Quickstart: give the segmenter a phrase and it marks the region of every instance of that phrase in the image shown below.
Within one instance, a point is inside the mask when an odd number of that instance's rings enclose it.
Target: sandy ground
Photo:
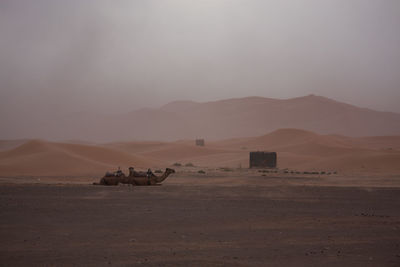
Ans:
[[[162,186],[142,187],[121,186],[109,187],[88,185],[96,178],[89,177],[0,177],[0,266],[212,266],[400,266],[400,176],[318,176],[267,174],[254,171],[209,171],[204,175],[182,169],[175,175],[168,178]]]

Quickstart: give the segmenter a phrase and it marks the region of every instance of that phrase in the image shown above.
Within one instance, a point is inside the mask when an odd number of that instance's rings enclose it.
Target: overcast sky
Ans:
[[[287,98],[315,94],[378,110],[400,112],[400,0],[315,0],[277,1],[259,0],[140,0],[112,1],[90,0],[0,0],[0,118],[28,114],[54,113],[76,111],[124,112],[147,106],[156,107],[174,100],[205,101],[255,95],[276,98]]]

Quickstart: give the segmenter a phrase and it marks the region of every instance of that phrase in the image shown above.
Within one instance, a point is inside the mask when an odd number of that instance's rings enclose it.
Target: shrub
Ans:
[[[198,173],[201,174],[205,174],[205,171],[201,170],[199,170]]]
[[[185,167],[194,167],[194,164],[192,163],[189,163],[185,164]]]
[[[183,164],[177,162],[172,165],[176,167],[181,167],[182,165]]]

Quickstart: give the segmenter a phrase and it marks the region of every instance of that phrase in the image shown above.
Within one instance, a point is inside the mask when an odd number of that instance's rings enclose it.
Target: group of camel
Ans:
[[[107,185],[109,186],[121,184],[142,185],[154,185],[159,184],[167,178],[170,174],[175,173],[175,170],[168,168],[166,170],[161,176],[157,176],[149,170],[146,172],[139,172],[135,171],[133,167],[129,167],[129,175],[127,176],[120,170],[114,173],[108,173],[101,179],[99,183],[92,183],[95,185]]]

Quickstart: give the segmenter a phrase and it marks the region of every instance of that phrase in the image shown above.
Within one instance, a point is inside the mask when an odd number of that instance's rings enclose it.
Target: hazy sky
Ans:
[[[311,94],[320,95],[362,106],[380,110],[400,112],[400,0],[275,0],[158,0],[124,1],[76,0],[1,0],[0,8],[0,119],[43,113],[49,114],[76,111],[124,112],[147,106],[155,107],[177,99],[204,101],[254,95],[277,98],[288,98]]]

